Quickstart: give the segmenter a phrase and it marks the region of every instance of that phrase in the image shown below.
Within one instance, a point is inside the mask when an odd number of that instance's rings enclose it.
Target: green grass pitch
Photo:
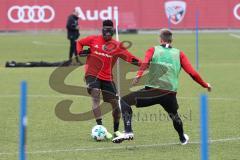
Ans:
[[[0,87],[0,160],[17,160],[18,156],[19,92],[19,85],[22,80],[27,80],[28,84],[28,117],[27,140],[27,156],[29,160],[82,160],[107,159],[116,160],[120,159],[129,160],[138,160],[142,159],[157,160],[161,159],[176,160],[196,160],[200,159],[199,130],[199,94],[207,91],[193,81],[183,70],[180,76],[180,86],[178,94],[180,108],[179,111],[183,118],[185,132],[190,136],[190,144],[183,146],[175,144],[179,142],[177,134],[173,128],[170,120],[164,117],[165,111],[158,105],[141,109],[133,109],[134,114],[133,125],[135,132],[135,140],[118,144],[114,144],[108,141],[102,142],[96,142],[91,139],[90,135],[91,129],[95,124],[94,120],[75,122],[69,122],[58,119],[55,114],[55,107],[58,102],[66,98],[74,100],[71,112],[76,113],[87,111],[91,108],[90,98],[75,96],[69,96],[58,93],[50,88],[49,83],[49,77],[55,68],[4,68],[5,62],[9,60],[24,61],[60,61],[68,58],[68,42],[64,33],[36,33],[32,34],[21,33],[17,34],[0,35]],[[210,151],[209,155],[211,160],[240,160],[240,94],[240,85],[239,81],[240,77],[240,39],[232,36],[228,33],[200,33],[199,37],[200,65],[200,72],[203,78],[213,86],[213,90],[209,95],[209,138],[213,140],[209,147]],[[153,34],[147,35],[120,35],[120,40],[128,40],[133,42],[133,46],[129,49],[132,53],[142,58],[144,57],[144,53],[148,48],[158,44],[158,36]],[[194,65],[195,57],[195,34],[174,34],[174,46],[183,50]],[[83,70],[79,69],[71,73],[65,83],[78,86],[84,84],[83,79]],[[104,125],[112,132],[112,118],[110,112],[104,116]],[[120,128],[123,129],[123,124],[121,120]]]

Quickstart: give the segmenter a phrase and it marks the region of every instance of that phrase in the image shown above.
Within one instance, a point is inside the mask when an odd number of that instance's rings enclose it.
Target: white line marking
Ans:
[[[229,34],[230,36],[240,39],[240,35],[234,34]]]
[[[37,41],[32,41],[32,43],[36,45],[49,46],[67,46],[67,44],[63,43],[55,43],[49,42],[49,43]]]
[[[200,67],[217,67],[215,66],[220,67],[228,67],[239,66],[240,64],[240,62],[235,62],[229,63],[231,62],[227,63],[221,63],[218,62],[214,63],[202,63],[201,62]]]
[[[221,97],[209,97],[209,100],[222,101],[240,101],[240,98],[235,98]],[[188,99],[199,100],[199,97],[181,97],[181,96],[177,98],[182,99]]]
[[[76,95],[54,95],[38,94],[29,94],[28,97],[31,98],[75,98],[84,97],[86,96]],[[209,100],[222,101],[240,101],[240,98],[234,97],[209,97]],[[0,94],[0,98],[19,98],[19,95],[15,94],[2,94],[1,96]],[[190,97],[180,96],[176,98],[181,99],[188,99],[197,100],[200,98],[198,97]]]
[[[168,146],[179,145],[179,143],[165,143],[161,144],[155,144],[137,145],[122,146],[110,147],[102,147],[96,148],[92,147],[86,148],[76,148],[64,149],[50,150],[46,150],[30,151],[26,153],[28,154],[46,154],[51,153],[68,152],[72,152],[89,151],[96,151],[109,150],[126,149],[142,148],[151,147],[159,147]],[[209,140],[210,145],[211,144],[214,143],[218,143],[232,141],[239,141],[240,139],[240,137],[237,137],[233,138],[227,138],[223,139]],[[0,152],[0,156],[3,155],[14,155],[19,153],[17,152],[2,152],[1,154]],[[189,142],[189,144],[200,144],[200,142],[198,141],[191,141],[193,142]]]

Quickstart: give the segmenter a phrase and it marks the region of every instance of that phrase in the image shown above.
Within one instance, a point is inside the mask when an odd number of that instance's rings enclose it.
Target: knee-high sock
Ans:
[[[184,135],[183,125],[182,121],[178,114],[179,113],[172,114],[174,113],[169,113],[169,115],[173,122],[173,125],[175,129],[178,133],[179,137],[181,140],[186,138],[184,136],[183,133]]]
[[[132,132],[132,108],[127,103],[122,100],[121,101],[122,117],[124,122],[124,126],[125,132]]]

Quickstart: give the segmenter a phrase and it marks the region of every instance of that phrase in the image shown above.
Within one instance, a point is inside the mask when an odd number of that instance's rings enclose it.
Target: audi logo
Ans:
[[[8,13],[8,18],[11,22],[16,23],[21,23],[19,22],[26,23],[41,23],[39,22],[47,23],[51,22],[54,18],[55,17],[55,13],[54,9],[50,6],[46,5],[42,6],[36,6],[38,5],[31,6],[26,5],[22,6],[13,6],[10,8],[9,9],[7,15]]]

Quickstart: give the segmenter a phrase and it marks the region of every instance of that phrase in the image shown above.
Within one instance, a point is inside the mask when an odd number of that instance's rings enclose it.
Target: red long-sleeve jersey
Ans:
[[[181,66],[184,70],[186,72],[198,83],[203,87],[206,88],[208,87],[208,85],[194,69],[191,64],[187,57],[182,50],[181,52],[180,50],[180,60]],[[148,49],[145,54],[145,58],[137,74],[137,77],[141,77],[143,74],[143,73],[148,67],[154,53],[154,49],[153,47],[149,49]]]
[[[111,81],[113,80],[112,69],[118,58],[120,58],[130,63],[131,63],[135,64],[137,61],[139,66],[141,64],[141,60],[136,57],[130,53],[127,49],[122,46],[121,43],[113,39],[109,41],[105,41],[102,35],[92,35],[94,36],[89,36],[85,38],[81,39],[77,41],[77,53],[81,54],[80,53],[80,51],[82,51],[84,46],[89,46],[91,51],[87,58],[85,69],[85,76],[91,75],[96,77],[102,80]]]

